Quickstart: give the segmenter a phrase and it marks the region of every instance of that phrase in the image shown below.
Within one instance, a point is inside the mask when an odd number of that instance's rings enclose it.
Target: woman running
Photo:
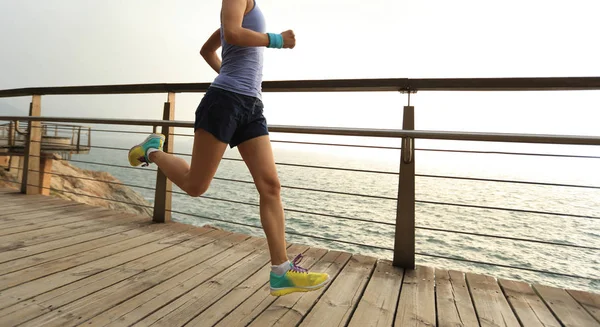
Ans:
[[[284,212],[280,194],[280,184],[275,164],[266,121],[264,116],[261,90],[264,48],[289,49],[295,48],[295,34],[290,30],[280,33],[266,33],[264,16],[254,0],[222,0],[221,25],[207,40],[200,52],[204,59],[218,74],[202,99],[195,113],[195,131],[191,167],[185,160],[162,151],[165,138],[160,134],[151,134],[144,142],[131,148],[128,155],[131,166],[147,165],[153,162],[174,183],[191,196],[198,197],[207,191],[227,146],[237,147],[252,176],[260,197],[260,218],[267,240],[271,258],[270,286],[272,295],[280,296],[296,292],[312,291],[323,287],[329,280],[328,274],[310,272],[298,265],[302,258],[301,253],[291,263],[288,259],[286,248]],[[222,47],[222,62],[216,53]]]

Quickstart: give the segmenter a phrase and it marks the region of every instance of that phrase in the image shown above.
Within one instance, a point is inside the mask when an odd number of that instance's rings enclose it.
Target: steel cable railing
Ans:
[[[105,163],[100,163],[96,162],[79,160],[74,159],[56,158],[52,158],[54,159],[52,160],[73,162],[86,164],[97,165],[101,166],[117,168],[126,169],[133,169],[146,172],[156,172],[156,170],[152,169],[141,169],[137,167],[128,166],[111,164]]]
[[[81,145],[81,147],[83,147],[93,149],[93,148],[104,149],[113,150],[128,151],[131,149],[130,148],[110,147],[94,145],[89,145],[89,147],[86,143],[86,145]],[[41,145],[55,145],[59,146],[62,145],[75,146],[75,144],[68,144],[57,142],[53,142],[46,140],[39,141],[35,140],[30,141],[33,143],[41,143]]]
[[[287,212],[292,212],[311,215],[322,216],[341,219],[371,223],[384,225],[391,226],[395,226],[395,223],[371,220],[353,217],[350,217],[337,215],[308,211],[290,208],[283,208]],[[235,200],[225,199],[203,195],[199,198],[206,199],[244,205],[250,206],[259,207],[259,203],[253,203]],[[171,193],[181,195],[187,195],[187,193],[176,191],[171,191]]]
[[[306,145],[329,146],[343,147],[364,148],[372,149],[387,150],[401,150],[401,147],[383,146],[364,145],[354,144],[333,143],[315,142],[296,141],[280,140],[271,140],[271,142],[278,143],[293,144]]]
[[[595,281],[600,281],[600,279],[596,277],[584,276],[562,273],[523,267],[508,265],[497,263],[493,263],[482,261],[451,257],[433,254],[424,253],[420,252],[415,252],[416,255],[441,259],[471,263],[505,268],[510,269],[514,269],[550,275],[583,279]]]
[[[542,186],[564,187],[577,188],[600,189],[600,186],[581,185],[573,184],[548,183],[544,182],[516,181],[518,180],[505,180],[493,179],[479,178],[465,177],[453,176],[433,175],[419,174],[415,174],[416,177],[434,178],[438,178],[458,180],[475,181],[488,182],[501,183],[520,184]]]
[[[318,236],[300,233],[292,231],[286,230],[286,234],[328,241],[358,246],[383,250],[393,251],[392,248],[383,247],[379,246],[360,243],[337,239]],[[241,226],[253,228],[262,230],[262,226],[258,226],[239,222],[221,219],[212,217],[208,217],[195,214],[172,210],[168,210],[172,213],[175,213],[194,217],[214,221],[218,221],[224,223],[232,224]]]
[[[113,130],[95,129],[90,130],[93,132],[99,132],[112,133],[116,133],[135,134],[139,134],[148,135],[149,133],[150,132],[134,131]]]
[[[600,251],[600,247],[588,246],[584,245],[563,243],[540,240],[528,239],[498,235],[470,232],[454,230],[442,229],[429,227],[419,226],[415,226],[416,229],[448,233],[464,235],[468,235],[492,238],[509,240],[523,242],[536,243],[540,244],[557,246],[566,247],[571,247],[581,249],[585,249],[596,250]]]
[[[537,214],[561,216],[577,218],[600,219],[600,217],[548,212],[511,208],[506,208],[482,206],[466,204],[448,203],[432,201],[416,200],[417,203],[454,206],[473,208],[479,209],[498,210]],[[559,186],[566,187],[574,187],[598,189],[600,187],[581,185],[575,185],[531,182],[523,181],[516,181],[500,180],[459,177],[432,175],[415,175],[420,177],[441,178],[480,181],[514,183],[521,183],[533,185]],[[282,188],[294,189],[298,190],[309,191],[352,196],[357,196],[388,200],[397,200],[393,197],[389,197],[373,195],[334,191],[283,185]],[[135,167],[94,162],[70,159],[61,159],[55,159],[81,163],[127,169],[139,169]],[[225,178],[215,177],[216,180],[253,184],[253,181],[248,181]],[[315,168],[336,169],[332,167],[314,166],[309,168]],[[230,160],[242,160],[232,158]],[[143,170],[146,171],[154,171],[152,170]]]
[[[416,228],[418,229],[442,232],[486,237],[511,240],[515,241],[539,243],[548,245],[563,246],[586,249],[600,250],[600,248],[574,244],[569,244],[528,239],[486,234],[452,230],[440,229],[428,227],[417,226]],[[386,222],[376,221],[358,218],[327,214],[301,210],[286,208],[285,211],[314,215],[325,216],[339,219],[343,219],[371,223],[381,224],[390,226],[394,226],[396,224]],[[82,179],[124,186],[149,190],[155,190],[155,188],[146,187],[144,186],[113,182],[69,175],[54,173],[50,173],[53,175],[65,177],[76,177]],[[246,205],[258,206],[258,204],[232,200],[222,199],[213,197],[203,196],[203,198],[214,200]],[[5,178],[4,181],[16,184],[20,184],[20,182],[14,182]],[[174,194],[186,195],[186,193],[173,191]],[[485,207],[489,209],[501,209],[503,208],[489,207]],[[239,180],[229,180],[231,181],[240,182]],[[430,176],[438,178],[440,176]],[[64,191],[64,192],[73,193],[73,192]],[[112,200],[105,198],[101,198],[107,200]],[[508,210],[515,211],[512,209],[505,209]],[[456,204],[447,204],[450,205],[458,205]],[[33,172],[41,172],[33,170]],[[80,196],[84,194],[76,194]],[[98,163],[96,163],[102,165],[104,164]],[[59,190],[53,189],[51,189],[57,191]],[[332,239],[326,239],[330,241]]]
[[[414,202],[419,203],[437,205],[452,206],[478,209],[497,210],[514,212],[535,214],[548,215],[575,218],[591,219],[596,220],[600,219],[600,217],[593,216],[579,215],[563,213],[558,213],[542,211],[508,208],[494,207],[475,205],[461,204],[430,201],[421,200],[417,200]]]
[[[416,226],[417,229],[457,234],[468,235],[492,238],[503,239],[522,242],[527,242],[558,246],[578,248],[583,249],[600,250],[600,247],[589,246],[585,245],[563,243],[540,240],[528,239],[505,236],[471,232],[435,228],[420,226]],[[290,208],[283,208],[287,212],[292,212],[318,216],[323,216],[340,219],[355,221],[378,224],[390,226],[395,226],[395,223],[371,220],[359,218],[336,215],[301,210]],[[250,206],[259,207],[260,204],[241,201],[225,199],[203,195],[200,198]],[[171,191],[171,193],[181,195],[187,195],[185,192]]]
[[[416,229],[500,239],[522,242],[528,242],[549,245],[584,249],[598,251],[598,247],[530,239],[465,231],[440,229],[429,227],[417,226]],[[599,186],[551,183],[467,177],[419,174],[414,175],[421,178],[441,178],[445,179],[495,183],[503,183],[591,189],[595,190],[600,189]],[[417,200],[416,203],[435,205],[440,205],[464,207],[478,209],[499,210],[524,213],[593,219],[600,219],[600,217],[559,213],[531,210],[483,206],[469,204],[449,203],[433,201]],[[537,269],[492,263],[419,252],[415,253],[421,256],[460,261],[528,271],[567,277],[593,279],[593,278],[569,274],[551,272]],[[428,149],[415,149],[419,151],[454,152],[480,154],[520,155],[589,159],[600,159],[596,156],[588,156],[524,153],[518,152],[480,151]],[[277,165],[296,167],[306,169],[322,169],[337,170],[358,173],[372,173],[398,175],[398,172],[392,172],[311,165],[277,162]],[[284,185],[281,187],[305,191],[354,196],[367,197],[386,200],[398,200],[393,197],[327,190],[288,185]],[[368,223],[381,224],[394,227],[396,224],[357,218],[286,208],[287,211],[311,215],[325,216],[338,219],[344,219]],[[289,234],[299,236],[365,247],[369,247],[382,250],[393,251],[391,248],[376,246],[349,241],[294,232],[290,230]],[[317,145],[358,147],[400,150],[400,147],[376,147],[361,145],[309,142],[279,141],[275,140],[275,142]],[[214,219],[198,215],[170,210],[170,212],[187,215],[249,227],[258,228],[262,227],[219,219]],[[118,168],[139,169],[134,167],[77,160],[66,160],[74,162]],[[231,200],[202,196],[211,200],[224,201],[244,205],[258,206],[257,204],[240,201]],[[254,182],[236,179],[218,177],[214,179],[228,182],[254,184]],[[104,130],[98,130],[102,132],[148,134],[145,132]],[[94,148],[125,151],[130,149],[112,147],[92,146]],[[224,158],[224,160],[243,162],[243,160],[235,158]],[[135,187],[139,186],[113,182],[124,186]],[[154,188],[140,186],[141,189],[154,190]],[[186,194],[182,192],[170,192],[174,194]],[[113,201],[110,199],[96,197],[104,200]],[[181,153],[174,153],[178,155],[188,155]],[[65,191],[76,195],[78,193]],[[141,205],[131,203],[131,205]],[[85,194],[78,195],[89,196]],[[127,203],[120,201],[116,202]]]
[[[530,210],[513,208],[507,208],[484,206],[465,204],[438,202],[434,201],[416,200],[416,203],[453,206],[481,209],[509,211],[525,213],[561,216],[577,218],[600,219],[600,217],[579,215]],[[418,177],[443,178],[479,181],[514,183],[521,183],[533,185],[559,186],[564,187],[574,187],[598,189],[600,187],[581,185],[555,184],[521,181],[498,180],[461,177],[444,176],[434,175],[421,175],[417,174]],[[284,185],[282,185],[282,188],[316,192],[322,192],[332,194],[366,197],[371,198],[387,200],[395,200],[397,198],[374,195],[345,192],[318,189]],[[65,159],[61,158],[55,160],[62,160],[80,163],[128,169],[140,169],[135,167],[102,163],[71,159]],[[222,181],[235,182],[248,184],[252,184],[255,182],[242,180],[218,177],[213,178]],[[313,166],[309,168],[336,169],[332,167]],[[242,160],[240,159],[230,158],[233,160]],[[152,170],[142,170],[145,171],[154,171]]]
[[[354,172],[369,173],[380,174],[397,175],[400,173],[396,172],[382,171],[372,170],[358,169],[338,167],[322,166],[314,165],[298,164],[279,162],[276,161],[275,164],[281,166],[285,166],[303,168],[327,169],[331,170],[344,171]],[[222,160],[229,161],[243,162],[245,160],[236,158],[223,157]],[[172,154],[177,155],[191,157],[191,154],[179,153],[175,152]]]
[[[534,153],[516,152],[494,151],[487,151],[465,150],[460,150],[438,149],[420,148],[415,148],[416,151],[444,152],[451,153],[457,153],[480,154],[505,155],[526,156],[547,157],[568,158],[591,159],[600,159],[600,156],[594,156],[572,155],[567,155],[544,153]]]

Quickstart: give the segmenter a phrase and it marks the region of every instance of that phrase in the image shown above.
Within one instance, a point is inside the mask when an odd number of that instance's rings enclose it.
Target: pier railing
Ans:
[[[280,165],[305,169],[323,169],[392,176],[397,177],[397,193],[384,195],[362,194],[339,190],[330,190],[285,184],[281,187],[286,189],[361,197],[386,201],[395,201],[395,218],[388,221],[378,221],[365,217],[353,217],[299,208],[285,208],[287,212],[379,225],[394,229],[394,247],[362,243],[351,239],[339,239],[323,236],[310,235],[288,230],[288,234],[393,252],[393,261],[395,265],[407,268],[415,267],[415,255],[561,276],[599,281],[599,276],[580,275],[567,271],[552,271],[535,267],[521,267],[455,256],[446,256],[425,252],[415,247],[415,231],[420,230],[458,235],[466,237],[473,236],[533,244],[575,248],[599,254],[600,248],[597,244],[582,244],[575,239],[572,243],[479,232],[447,229],[418,225],[415,221],[415,204],[480,209],[490,212],[505,212],[577,219],[589,221],[600,221],[600,216],[506,207],[415,199],[415,182],[417,178],[525,185],[600,190],[598,185],[572,185],[568,184],[438,175],[415,174],[415,152],[449,152],[522,156],[532,156],[600,160],[600,156],[459,150],[415,148],[415,139],[542,144],[600,146],[600,137],[584,136],[434,131],[414,130],[415,109],[410,104],[410,94],[419,91],[545,91],[600,90],[600,77],[577,78],[517,78],[495,79],[401,79],[286,81],[265,82],[262,89],[266,92],[367,92],[374,91],[408,93],[408,104],[403,107],[403,126],[402,130],[341,128],[297,126],[269,126],[271,132],[284,133],[388,138],[401,140],[401,146],[391,146],[272,140],[276,142],[338,147],[357,147],[394,150],[398,152],[400,166],[397,171],[384,171],[281,162],[276,162]],[[25,194],[40,194],[39,166],[42,123],[70,123],[96,125],[143,126],[161,132],[166,136],[165,151],[177,155],[190,157],[189,153],[174,152],[174,137],[192,137],[193,133],[175,133],[175,128],[193,129],[193,121],[174,121],[175,93],[194,92],[206,92],[209,83],[194,84],[154,84],[59,87],[0,90],[0,97],[32,96],[29,117],[0,116],[0,121],[22,121],[28,123],[21,189]],[[41,115],[41,96],[47,95],[94,94],[130,94],[134,93],[166,93],[167,99],[163,106],[163,120],[149,120],[45,117]],[[174,209],[172,205],[173,195],[186,195],[177,191],[158,169],[154,187],[126,184],[122,185],[154,192],[153,221],[168,222],[173,214],[189,216],[252,228],[261,226],[214,217],[208,217]],[[259,206],[252,202],[203,196],[210,200],[227,202],[244,206]],[[92,133],[148,133],[129,130],[93,128]],[[72,160],[84,164],[105,165],[121,169],[140,169],[124,165]],[[214,179],[229,183],[252,184],[253,181],[218,177]],[[97,148],[126,152],[128,148],[109,147],[90,144],[91,149]],[[223,158],[228,161],[242,161],[238,158]]]
[[[91,128],[86,126],[65,124],[49,123],[45,123],[40,126],[41,132],[41,148],[46,152],[66,154],[67,157],[72,153],[84,153],[89,151],[91,143]],[[28,122],[12,121],[10,123],[0,124],[0,154],[5,153],[16,155],[23,153],[28,133]]]

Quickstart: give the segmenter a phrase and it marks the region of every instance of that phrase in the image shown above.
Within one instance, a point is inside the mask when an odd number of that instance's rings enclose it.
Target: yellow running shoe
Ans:
[[[326,285],[329,281],[329,275],[326,273],[318,273],[308,272],[308,270],[297,265],[301,262],[303,257],[302,254],[298,254],[290,264],[290,268],[284,275],[277,275],[271,271],[270,276],[270,294],[274,296],[281,296],[297,292],[307,292],[317,290]]]
[[[151,162],[148,157],[147,154],[148,149],[153,148],[162,151],[165,139],[165,136],[161,134],[151,134],[141,143],[132,147],[128,154],[128,159],[131,166],[137,166],[142,165],[143,167],[148,166]]]

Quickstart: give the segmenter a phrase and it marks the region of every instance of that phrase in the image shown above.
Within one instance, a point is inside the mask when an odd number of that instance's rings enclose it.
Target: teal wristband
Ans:
[[[267,33],[269,39],[269,43],[268,47],[271,48],[283,48],[283,38],[281,34],[269,33]]]

